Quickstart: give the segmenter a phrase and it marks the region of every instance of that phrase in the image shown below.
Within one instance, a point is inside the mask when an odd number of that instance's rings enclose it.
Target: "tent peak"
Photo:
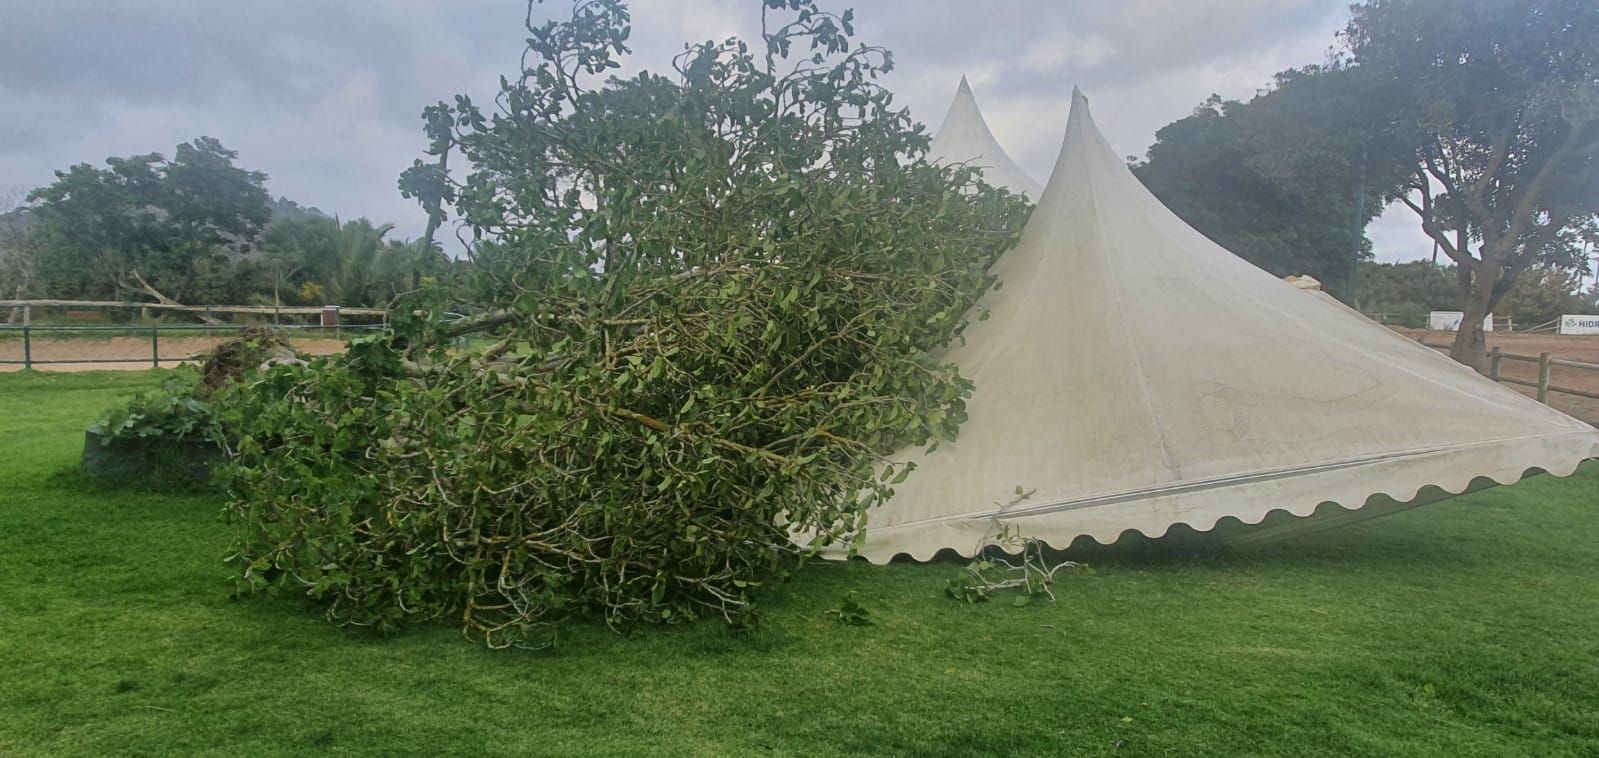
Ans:
[[[1079,129],[1084,125],[1078,122],[1086,121],[1089,125],[1093,123],[1088,99],[1078,87],[1074,86],[1072,92],[1072,98],[1068,116],[1068,134],[1072,131],[1074,123]]]
[[[1017,166],[999,145],[978,107],[967,77],[963,75],[943,121],[934,135],[928,151],[929,162],[947,164],[972,164],[984,170],[984,180],[991,185],[1008,189],[1036,201],[1042,195],[1042,187]]]
[[[1055,185],[1058,177],[1062,182],[1081,181],[1088,178],[1084,175],[1077,175],[1070,179],[1064,178],[1074,173],[1069,164],[1090,142],[1090,132],[1099,140],[1103,140],[1094,124],[1087,98],[1078,86],[1072,88],[1072,97],[1065,131],[1057,157],[1050,174],[1037,200],[1040,205],[1046,205],[1045,196],[1049,194],[1048,190]]]

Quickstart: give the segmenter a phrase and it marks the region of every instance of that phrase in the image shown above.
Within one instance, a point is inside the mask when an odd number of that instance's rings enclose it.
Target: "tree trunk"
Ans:
[[[13,306],[10,311],[7,321],[7,325],[17,324],[21,321],[22,313],[22,306]],[[14,298],[19,300],[24,299],[26,283],[17,285]]]
[[[1484,281],[1482,277],[1476,277],[1468,287],[1464,300],[1462,321],[1450,351],[1452,358],[1483,373],[1488,372],[1487,348],[1483,322],[1489,315],[1494,304],[1493,283]]]

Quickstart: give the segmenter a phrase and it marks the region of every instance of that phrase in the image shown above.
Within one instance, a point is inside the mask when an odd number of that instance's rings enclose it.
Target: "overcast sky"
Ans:
[[[396,191],[397,176],[425,147],[418,117],[423,106],[463,91],[487,102],[524,47],[521,0],[274,0],[0,0],[0,195],[49,183],[54,170],[115,155],[171,151],[176,143],[208,134],[241,153],[240,165],[268,173],[268,190],[330,213],[396,222],[400,236],[419,236],[426,218]],[[1046,180],[1063,132],[1072,85],[1079,85],[1094,103],[1096,121],[1123,155],[1143,155],[1158,128],[1184,115],[1211,93],[1246,99],[1281,69],[1323,60],[1347,14],[1345,0],[862,0],[851,3],[822,1],[828,9],[856,8],[858,40],[894,50],[897,67],[886,83],[915,117],[935,130],[962,74],[966,74],[994,133],[1016,161],[1040,181]],[[757,36],[759,0],[634,0],[634,53],[626,69],[666,71],[683,41]],[[1430,244],[1402,209],[1392,209],[1370,229],[1380,260],[1402,260],[1430,256]],[[538,10],[555,14],[570,7],[566,0],[549,0]]]

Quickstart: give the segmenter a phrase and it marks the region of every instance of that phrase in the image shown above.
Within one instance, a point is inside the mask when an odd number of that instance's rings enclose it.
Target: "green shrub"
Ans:
[[[96,478],[123,484],[137,484],[163,489],[187,488],[206,484],[209,479],[209,465],[221,450],[222,434],[214,405],[204,392],[198,371],[185,367],[163,381],[159,391],[140,394],[123,406],[113,409],[86,429],[82,468]]]
[[[301,361],[287,341],[271,328],[250,327],[214,348],[200,367],[180,366],[155,392],[138,395],[125,405],[112,410],[87,428],[82,468],[95,477],[121,484],[137,484],[159,489],[182,489],[209,484],[211,464],[229,445],[236,430],[223,429],[217,408],[227,402],[225,394],[268,361],[296,363]]]
[[[215,417],[211,403],[199,397],[199,376],[192,368],[184,367],[162,382],[158,392],[138,394],[124,406],[113,409],[90,426],[89,430],[108,442],[115,440],[184,440],[196,438],[214,438],[216,431]]]

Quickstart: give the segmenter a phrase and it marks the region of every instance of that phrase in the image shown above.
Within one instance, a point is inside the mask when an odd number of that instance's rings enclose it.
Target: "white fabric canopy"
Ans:
[[[1007,189],[1035,201],[1042,195],[1042,187],[1018,167],[1003,150],[991,132],[979,110],[966,78],[963,76],[953,100],[930,145],[927,161],[948,165],[966,163],[982,169],[984,181],[993,186]]]
[[[897,456],[919,464],[890,501],[872,512],[862,555],[879,563],[902,553],[926,560],[945,547],[970,556],[1006,526],[1061,548],[1083,534],[1107,544],[1131,529],[1156,538],[1178,523],[1209,531],[1225,516],[1256,524],[1274,509],[1307,516],[1325,501],[1359,509],[1370,500],[1412,501],[1429,484],[1457,494],[1474,483],[1512,483],[1534,468],[1567,476],[1585,459],[1599,456],[1599,430],[1535,402],[1326,299],[1311,297],[1226,251],[1183,223],[1144,188],[1094,126],[1085,98],[1075,92],[1061,156],[1019,243],[994,267],[1003,285],[982,300],[992,317],[972,323],[965,341],[944,355],[976,383],[958,439],[927,455],[918,447]]]

